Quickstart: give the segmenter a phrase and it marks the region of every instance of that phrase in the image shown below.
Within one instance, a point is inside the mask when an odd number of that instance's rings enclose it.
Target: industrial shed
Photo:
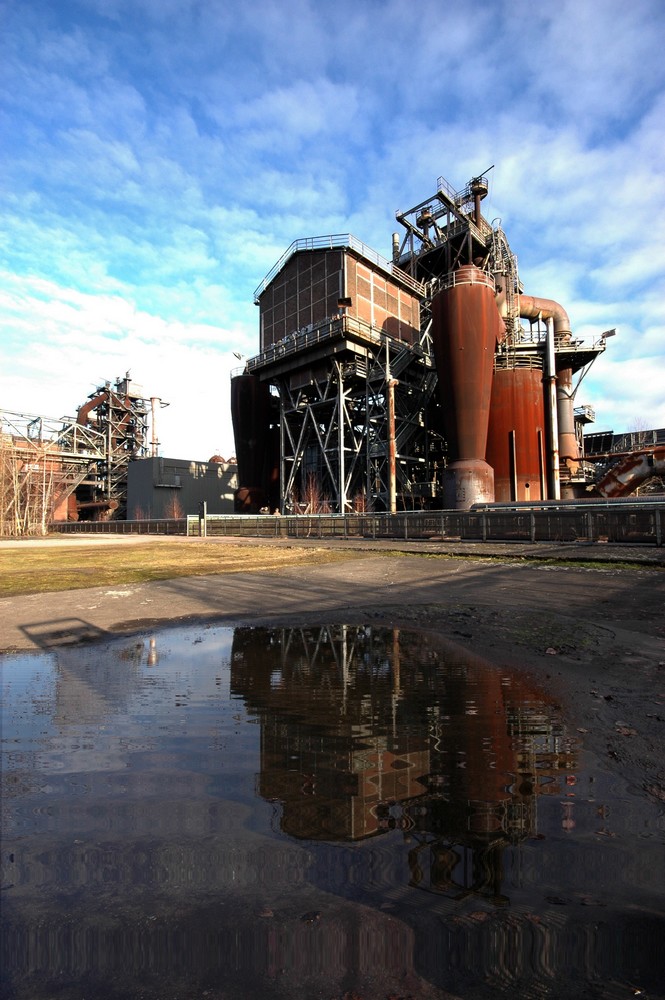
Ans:
[[[217,458],[207,462],[159,457],[152,457],[130,462],[128,469],[128,479],[127,508],[129,520],[172,517],[181,517],[199,512],[199,503],[206,502],[208,514],[233,513],[234,492],[237,488],[237,467],[235,462]]]

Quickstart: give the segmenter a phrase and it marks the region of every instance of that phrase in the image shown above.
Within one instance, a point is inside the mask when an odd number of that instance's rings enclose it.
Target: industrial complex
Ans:
[[[180,518],[206,501],[212,513],[232,512],[236,485],[234,461],[215,455],[207,462],[160,457],[156,417],[163,403],[159,397],[145,397],[143,389],[126,376],[98,386],[78,409],[76,417],[56,419],[0,410],[0,534],[19,535],[44,530],[50,522],[172,518]]]
[[[394,234],[390,261],[349,234],[295,240],[254,293],[260,316],[260,352],[232,377],[232,410],[238,467],[237,512],[278,511],[282,513],[467,509],[477,503],[538,501],[627,495],[665,468],[665,432],[655,432],[633,452],[619,456],[611,451],[585,454],[583,428],[595,418],[590,406],[576,405],[576,385],[616,331],[608,329],[590,346],[575,338],[565,307],[548,298],[525,293],[514,254],[500,225],[487,222],[480,209],[488,190],[487,175],[479,175],[458,192],[441,177],[432,196],[396,216],[403,232]]]
[[[0,411],[2,534],[30,533],[51,522],[183,517],[204,503],[210,513],[388,513],[435,510],[464,511],[480,504],[529,504],[597,498],[624,498],[639,489],[665,492],[665,428],[621,435],[585,433],[595,413],[576,399],[578,384],[616,331],[607,329],[588,345],[575,336],[564,305],[523,288],[516,257],[499,222],[488,223],[480,209],[489,189],[486,171],[457,191],[441,176],[432,195],[396,218],[402,230],[393,234],[391,259],[385,258],[350,234],[303,238],[293,242],[256,289],[254,299],[259,311],[259,352],[231,375],[231,412],[237,455],[227,461],[217,454],[206,463],[160,457],[156,422],[162,399],[147,395],[127,375],[97,387],[69,420]]]

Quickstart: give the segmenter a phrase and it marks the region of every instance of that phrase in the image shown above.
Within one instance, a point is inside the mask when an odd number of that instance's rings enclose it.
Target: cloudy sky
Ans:
[[[491,188],[482,210],[489,220],[500,218],[518,260],[525,292],[557,300],[567,309],[575,335],[589,342],[611,326],[619,330],[579,388],[577,402],[595,405],[598,429],[630,430],[665,426],[665,58],[665,4],[658,0],[253,0],[0,0],[0,122],[2,149],[0,253],[0,408],[57,417],[74,413],[98,384],[129,372],[146,394],[168,401],[158,427],[162,455],[199,459],[234,453],[229,406],[229,379],[236,357],[258,353],[258,314],[252,292],[285,249],[296,238],[349,232],[389,257],[395,215],[433,194],[440,175],[457,188],[492,165]]]

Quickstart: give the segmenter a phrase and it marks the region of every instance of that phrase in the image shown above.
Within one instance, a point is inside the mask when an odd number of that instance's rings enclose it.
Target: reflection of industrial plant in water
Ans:
[[[259,791],[265,798],[282,802],[282,830],[292,836],[314,840],[358,840],[400,829],[412,845],[409,861],[412,885],[454,893],[479,892],[497,901],[501,898],[503,849],[536,831],[536,795],[561,793],[559,778],[574,765],[553,705],[523,679],[499,670],[454,644],[411,633],[407,639],[396,630],[340,626],[316,629],[236,630],[232,658],[232,689],[261,720],[261,765]]]
[[[601,455],[585,456],[584,427],[596,418],[590,406],[576,406],[576,386],[616,330],[606,330],[590,346],[575,338],[565,308],[554,300],[524,293],[515,258],[499,220],[488,222],[481,213],[481,203],[488,193],[488,177],[479,175],[457,192],[441,177],[433,196],[395,217],[404,231],[393,235],[392,259],[386,259],[350,234],[298,239],[286,251],[254,293],[260,312],[260,352],[231,377],[231,401],[240,488],[236,495],[236,510],[256,513],[265,505],[286,512],[363,511],[468,508],[475,503],[571,499],[582,496],[624,497],[651,476],[665,472],[665,449],[646,442],[618,477],[608,479]]]

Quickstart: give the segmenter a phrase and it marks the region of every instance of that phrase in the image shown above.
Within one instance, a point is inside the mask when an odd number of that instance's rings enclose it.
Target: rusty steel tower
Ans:
[[[589,347],[574,339],[565,309],[553,300],[525,294],[518,275],[517,260],[500,225],[488,223],[480,210],[489,188],[486,172],[457,192],[440,177],[434,195],[396,216],[404,235],[393,234],[392,259],[388,261],[349,234],[294,241],[254,293],[260,312],[260,352],[232,377],[232,408],[240,484],[236,510],[298,512],[439,508],[464,509],[477,502],[553,499],[576,496],[592,482],[593,472],[584,461],[572,376],[585,370],[605,347],[604,337]]]
[[[128,372],[125,377],[116,379],[114,386],[108,381],[94,390],[83,405],[77,411],[77,425],[94,430],[104,442],[104,454],[93,473],[76,488],[76,507],[70,513],[71,518],[84,520],[110,518],[122,519],[126,518],[127,485],[128,467],[131,460],[147,457],[148,451],[148,417],[150,402],[144,398],[142,388],[132,383]]]

